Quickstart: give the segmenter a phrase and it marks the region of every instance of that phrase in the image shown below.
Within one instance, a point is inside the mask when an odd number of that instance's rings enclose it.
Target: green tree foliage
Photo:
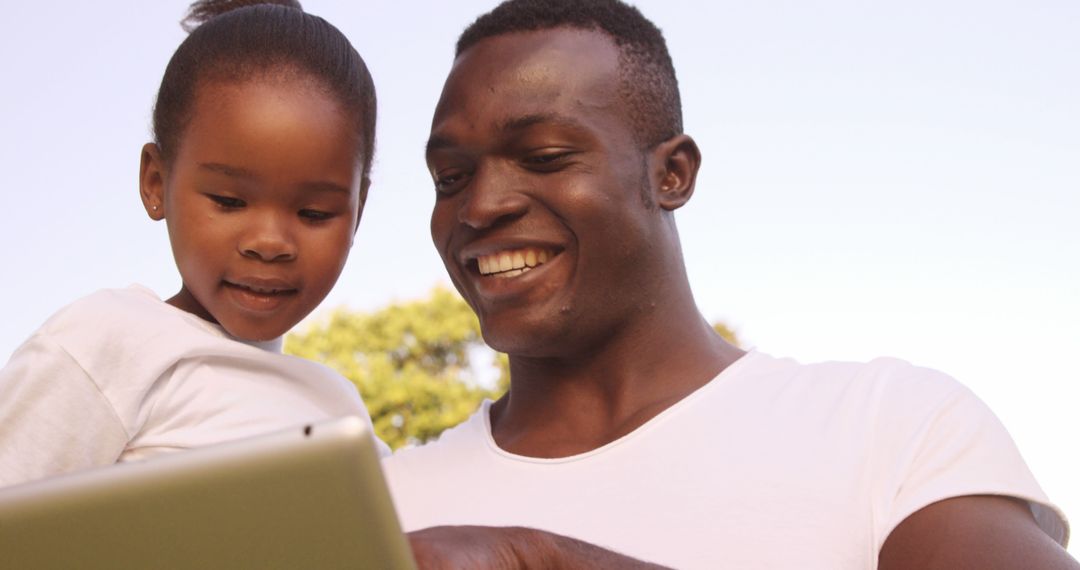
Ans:
[[[741,346],[740,342],[735,331],[723,322],[717,322],[712,325],[714,330],[725,340],[735,346]]]
[[[376,434],[394,449],[434,439],[444,430],[465,420],[485,398],[498,399],[509,386],[509,366],[506,354],[496,353],[491,364],[486,361],[493,352],[482,342],[478,319],[457,293],[444,288],[436,288],[427,299],[391,305],[370,313],[337,309],[324,320],[286,338],[285,352],[329,365],[357,385],[372,417]],[[735,333],[722,323],[715,323],[713,328],[730,343],[738,344]],[[489,387],[492,378],[498,379],[493,388]]]
[[[371,313],[337,309],[324,321],[286,338],[285,352],[329,365],[356,384],[372,416],[377,435],[395,449],[407,444],[428,441],[446,429],[466,419],[484,398],[498,398],[507,386],[505,366],[491,370],[489,375],[499,374],[500,380],[494,390],[477,384],[479,367],[472,366],[472,359],[486,349],[481,339],[478,320],[464,301],[456,293],[438,287],[424,300],[391,305]]]

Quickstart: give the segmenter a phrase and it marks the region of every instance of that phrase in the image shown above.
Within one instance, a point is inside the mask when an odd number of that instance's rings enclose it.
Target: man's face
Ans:
[[[565,356],[603,341],[655,298],[656,284],[667,279],[658,260],[663,251],[658,233],[674,231],[656,208],[646,205],[642,190],[648,186],[647,153],[638,146],[619,91],[618,52],[610,38],[598,32],[562,28],[485,38],[457,58],[435,112],[426,160],[438,191],[431,222],[432,237],[453,282],[480,318],[486,341],[498,350],[525,356]]]

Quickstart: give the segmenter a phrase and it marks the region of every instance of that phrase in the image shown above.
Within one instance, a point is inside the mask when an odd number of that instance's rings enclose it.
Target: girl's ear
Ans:
[[[161,156],[159,147],[154,143],[146,143],[142,148],[139,177],[140,195],[142,202],[147,213],[152,220],[159,221],[165,217],[164,202],[164,181],[167,176],[164,163]]]
[[[367,175],[362,176],[362,177],[358,200],[358,209],[355,228],[353,232],[355,236],[357,230],[367,201],[368,193],[371,181]]]
[[[359,226],[367,200],[371,180],[367,175],[363,175],[361,181],[358,198],[358,209],[355,223],[349,244],[350,248],[353,245]]]
[[[657,145],[652,152],[652,162],[654,170],[654,180],[658,179],[653,190],[656,203],[665,210],[672,211],[681,207],[689,200],[693,193],[697,175],[701,162],[701,154],[694,140],[688,135],[680,134]]]

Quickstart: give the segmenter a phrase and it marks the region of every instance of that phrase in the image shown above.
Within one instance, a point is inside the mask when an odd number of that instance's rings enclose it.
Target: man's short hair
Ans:
[[[456,57],[483,39],[510,33],[545,30],[562,27],[598,31],[610,36],[619,51],[619,93],[625,104],[637,141],[648,149],[682,132],[682,114],[678,84],[671,59],[662,32],[636,8],[617,0],[507,0],[488,13],[479,17],[460,35],[456,48]]]

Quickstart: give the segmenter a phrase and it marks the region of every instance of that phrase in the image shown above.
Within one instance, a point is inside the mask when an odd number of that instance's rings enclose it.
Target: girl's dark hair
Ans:
[[[362,145],[363,177],[368,178],[374,153],[376,114],[376,98],[372,78],[362,58],[338,29],[320,17],[305,13],[296,0],[267,1],[251,0],[201,0],[193,3],[182,25],[189,35],[173,55],[166,68],[153,111],[153,134],[163,158],[168,161],[174,157],[181,136],[190,119],[198,86],[209,81],[237,82],[264,75],[271,77],[294,72],[309,77],[338,100],[342,107],[354,120]]]

